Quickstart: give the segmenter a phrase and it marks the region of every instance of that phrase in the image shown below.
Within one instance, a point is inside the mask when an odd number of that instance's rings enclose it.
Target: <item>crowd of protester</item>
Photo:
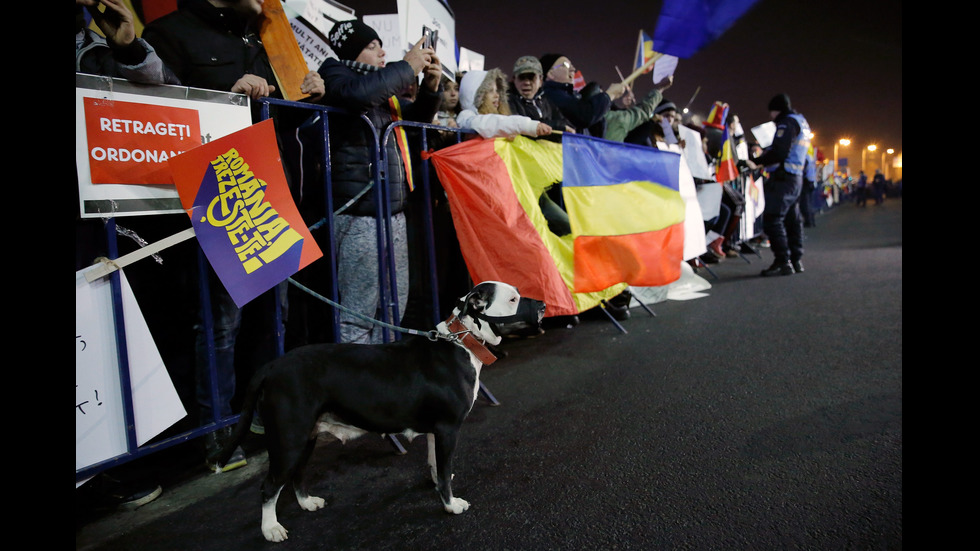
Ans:
[[[420,40],[399,59],[391,59],[374,29],[356,19],[337,23],[327,36],[335,55],[305,77],[301,89],[312,101],[351,112],[337,115],[330,127],[334,226],[312,233],[316,239],[333,239],[337,252],[336,267],[315,263],[296,276],[312,287],[335,278],[342,307],[338,332],[342,342],[381,343],[381,330],[361,317],[375,318],[384,302],[379,295],[376,209],[370,149],[376,145],[358,117],[365,113],[379,132],[399,119],[465,130],[464,139],[576,133],[645,146],[677,142],[680,124],[698,132],[707,161],[717,162],[718,150],[712,151],[710,129],[693,120],[683,121],[674,103],[664,97],[674,78],[663,79],[641,100],[622,82],[574,88],[575,66],[566,54],[523,55],[509,67],[467,72],[450,79],[444,75],[438,54]],[[197,260],[193,249],[187,246],[164,252],[165,265],[135,268],[131,280],[152,333],[170,335],[157,341],[173,379],[191,381],[181,398],[192,405],[191,426],[202,426],[234,415],[238,378],[275,354],[275,329],[268,323],[272,309],[283,308],[287,348],[332,339],[328,307],[280,286],[278,304],[272,291],[240,310],[209,267],[210,304],[197,304]],[[133,16],[121,0],[76,0],[76,71],[128,79],[149,84],[173,84],[241,93],[253,99],[253,121],[259,121],[258,99],[283,97],[258,33],[261,4],[254,0],[182,0],[177,10],[149,23],[140,37],[135,36]],[[431,211],[419,203],[418,183],[422,164],[405,158],[392,139],[385,172],[395,255],[398,323],[430,330],[432,317],[421,226],[431,220],[439,229],[436,270],[442,288],[439,317],[448,315],[454,295],[469,288],[468,274],[452,233],[451,213],[436,178],[431,191]],[[287,144],[281,144],[287,179],[305,221],[311,225],[323,217],[323,177],[308,174],[325,160],[294,155]],[[720,213],[704,224],[713,237],[700,261],[710,263],[738,254],[745,245],[736,231],[745,200],[737,189],[727,184]],[[102,240],[92,222],[76,217],[76,271],[104,255]],[[165,236],[189,225],[186,215],[167,215],[122,222],[146,239]],[[551,231],[560,236],[571,232],[558,184],[540,197],[539,204]],[[278,133],[318,136],[307,114],[297,115],[284,109],[273,111]],[[887,194],[883,178],[867,184],[863,174],[853,193],[849,181],[842,186],[842,195],[863,205],[869,195],[879,204]],[[138,506],[159,495],[159,485],[148,488],[112,488],[116,503]],[[629,318],[629,291],[605,304],[618,321]],[[204,308],[211,308],[215,358],[208,358],[202,318]],[[224,429],[209,432],[203,440],[205,458],[229,435]],[[434,134],[428,147],[447,147],[458,141],[456,133]],[[541,327],[515,328],[513,335],[534,336],[545,330]],[[246,465],[245,453],[240,449],[225,470]],[[811,180],[804,197],[814,198],[825,189]],[[83,10],[87,11],[105,37],[86,28]],[[561,326],[573,326],[580,321],[574,316],[556,321]],[[211,384],[217,385],[219,403],[211,404]],[[406,134],[418,152],[418,130]],[[216,382],[207,377],[210,362],[216,363]],[[315,155],[316,147],[308,147],[303,155]],[[261,419],[252,430],[262,433]]]

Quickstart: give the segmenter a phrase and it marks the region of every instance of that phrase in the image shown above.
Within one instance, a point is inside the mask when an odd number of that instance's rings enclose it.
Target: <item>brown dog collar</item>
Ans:
[[[454,315],[447,320],[447,326],[450,333],[458,337],[461,344],[469,351],[476,356],[479,361],[484,365],[489,365],[495,362],[497,358],[493,354],[480,340],[476,338],[468,328]]]

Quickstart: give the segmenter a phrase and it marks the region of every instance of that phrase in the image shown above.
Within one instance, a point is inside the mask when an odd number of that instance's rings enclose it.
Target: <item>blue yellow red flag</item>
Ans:
[[[731,138],[730,127],[727,125],[724,126],[719,163],[716,172],[716,182],[725,182],[733,180],[737,177],[738,173],[735,160],[734,145]]]
[[[657,22],[654,34],[658,52],[686,59],[690,57],[706,45],[718,38],[755,4],[757,0],[664,0]]]
[[[639,33],[633,70],[636,71],[645,65],[654,56],[653,45],[653,39],[641,29]],[[652,65],[645,70],[643,74],[650,73],[653,69]]]
[[[198,241],[212,267],[236,304],[241,307],[323,255],[293,202],[280,160],[273,122],[269,119],[170,158],[168,162],[183,206],[190,218]]]
[[[460,247],[473,281],[495,280],[510,283],[520,289],[522,296],[545,301],[547,316],[572,315],[589,309],[622,292],[627,284],[618,282],[597,292],[584,293],[574,291],[574,245],[572,234],[559,236],[551,231],[539,205],[540,196],[563,178],[563,151],[562,144],[543,139],[535,140],[519,136],[513,139],[472,139],[453,146],[421,155],[431,160],[448,198]]]
[[[622,282],[637,286],[663,286],[678,279],[683,258],[685,205],[679,189],[680,154],[668,151],[570,134],[563,136],[563,195],[571,226],[574,245],[574,291],[591,292]]]

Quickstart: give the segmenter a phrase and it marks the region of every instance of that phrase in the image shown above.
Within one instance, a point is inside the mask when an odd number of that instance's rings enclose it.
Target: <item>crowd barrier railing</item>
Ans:
[[[120,385],[123,390],[123,421],[125,426],[126,452],[95,464],[76,470],[76,484],[106,470],[189,441],[237,422],[240,414],[221,418],[213,406],[214,418],[204,420],[198,427],[175,434],[164,434],[141,446],[137,445],[133,399],[127,350],[120,273],[109,274],[112,296]],[[388,159],[386,147],[392,132],[399,126],[420,128],[420,148],[428,149],[427,129],[455,133],[457,143],[470,131],[407,121],[398,121],[386,129],[382,136],[367,116],[361,113],[358,117],[364,123],[375,144],[370,153],[373,167],[372,184],[376,206],[379,287],[381,299],[381,322],[395,324],[400,318],[392,241],[386,174]],[[315,289],[335,303],[339,302],[336,268],[337,253],[334,232],[335,205],[333,200],[332,163],[330,152],[330,114],[351,115],[350,111],[318,104],[264,98],[259,101],[262,121],[273,117],[271,107],[306,110],[319,126],[321,139],[319,144],[323,161],[323,219],[306,223],[312,228],[325,226],[328,238],[318,243],[332,272],[327,290]],[[427,265],[432,298],[431,311],[433,322],[439,322],[438,283],[436,273],[428,160],[421,160],[421,177],[425,208],[421,224],[425,228]],[[201,308],[208,362],[209,382],[217,379],[214,325],[210,308]],[[272,289],[276,299],[271,321],[276,337],[276,353],[281,356],[285,350],[282,307],[286,290],[282,284]],[[200,305],[211,304],[208,260],[198,246],[197,262]],[[115,216],[105,219],[106,249],[110,260],[119,258]],[[332,308],[334,342],[340,342],[340,325],[339,310]],[[383,334],[385,342],[398,338],[398,334],[386,328]],[[210,399],[212,405],[218,401],[217,387],[211,384]],[[492,401],[496,401],[484,387],[483,392]]]

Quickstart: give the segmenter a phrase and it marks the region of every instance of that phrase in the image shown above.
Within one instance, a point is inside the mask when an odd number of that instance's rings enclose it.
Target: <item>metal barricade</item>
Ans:
[[[239,414],[221,418],[213,406],[214,417],[196,428],[138,446],[135,428],[134,413],[122,304],[121,277],[118,271],[110,275],[119,367],[120,384],[123,391],[123,416],[126,433],[127,452],[76,471],[76,484],[106,470],[186,442],[237,422]],[[375,144],[372,152],[373,184],[377,207],[376,211],[379,267],[379,285],[381,301],[381,322],[397,323],[401,314],[398,310],[397,290],[391,232],[391,217],[385,173],[388,161],[386,145],[390,135],[399,126],[421,127],[421,149],[428,149],[426,129],[457,133],[457,143],[467,131],[428,124],[398,121],[385,130],[383,139],[368,118],[360,113],[359,118],[367,125]],[[311,229],[326,224],[329,238],[318,244],[333,272],[328,288],[321,293],[335,302],[339,302],[336,268],[337,254],[334,235],[334,207],[332,187],[330,144],[330,113],[352,115],[349,111],[329,106],[266,98],[260,100],[263,120],[272,118],[270,106],[310,111],[310,119],[320,117],[316,124],[322,125],[323,190],[325,218],[310,224]],[[422,223],[425,228],[427,260],[431,276],[433,322],[438,323],[439,310],[432,221],[428,160],[422,160],[422,190],[426,207]],[[210,308],[201,308],[207,352],[210,381],[216,381],[214,326]],[[273,290],[276,298],[272,321],[277,338],[277,354],[284,354],[284,333],[281,309],[283,288],[277,287]],[[207,259],[199,248],[198,258],[200,305],[211,304]],[[119,258],[115,218],[108,218],[106,224],[107,250],[111,259]],[[340,327],[339,312],[333,308],[333,335],[335,343],[340,341]],[[218,400],[217,388],[211,384],[211,404]],[[384,335],[385,343],[392,338],[391,329],[386,329]]]

